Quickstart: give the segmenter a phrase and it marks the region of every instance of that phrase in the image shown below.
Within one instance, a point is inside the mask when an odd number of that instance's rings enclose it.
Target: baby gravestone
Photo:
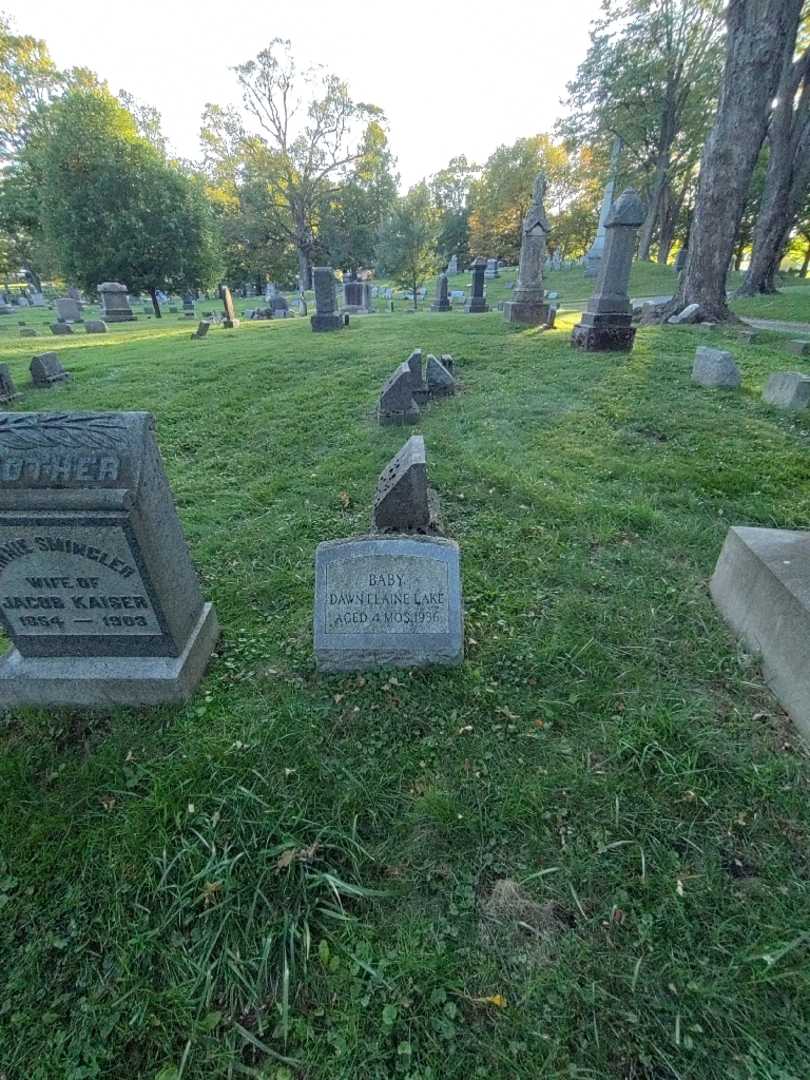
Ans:
[[[40,388],[48,388],[58,383],[66,381],[72,376],[63,367],[56,352],[47,352],[34,356],[30,364],[30,370],[34,386]]]
[[[84,413],[0,413],[0,617],[14,646],[0,661],[0,703],[5,706],[74,706],[147,705],[187,700],[201,677],[219,633],[212,606],[202,599],[155,439],[153,418],[147,413]]]
[[[458,545],[447,539],[426,535],[430,522],[424,443],[420,436],[413,436],[381,475],[375,500],[375,520],[380,528],[397,535],[376,534],[322,543],[317,549],[314,636],[317,667],[322,672],[356,671],[382,667],[455,666],[463,661],[463,619]]]
[[[17,391],[9,368],[7,364],[0,364],[0,402],[5,403],[15,400],[21,396]]]

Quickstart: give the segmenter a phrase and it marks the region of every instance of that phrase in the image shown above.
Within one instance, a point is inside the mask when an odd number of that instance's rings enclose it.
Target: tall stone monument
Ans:
[[[452,310],[452,305],[449,299],[448,290],[448,279],[446,273],[441,273],[438,278],[437,283],[437,291],[435,301],[431,306],[430,310],[436,312],[446,312]]]
[[[484,280],[487,261],[481,257],[477,257],[471,265],[472,279],[472,293],[465,306],[465,312],[470,313],[480,313],[487,312],[491,309],[486,303],[484,292],[485,287]]]
[[[596,289],[580,322],[572,331],[572,345],[589,351],[632,351],[636,329],[632,325],[632,309],[628,293],[629,280],[634,252],[636,233],[644,218],[644,210],[638,194],[633,189],[627,189],[614,204],[605,226],[607,238]]]
[[[352,314],[367,314],[369,309],[366,303],[367,297],[363,282],[356,280],[355,275],[352,273],[345,278],[343,286],[344,300],[342,311]]]
[[[586,262],[585,277],[597,277],[599,272],[606,242],[606,225],[612,206],[619,160],[623,144],[621,138],[617,136],[614,141],[611,155],[610,170],[600,209],[599,219],[596,237],[586,256]]]
[[[433,534],[435,523],[427,481],[424,439],[413,435],[381,474],[375,496],[374,513],[375,531],[364,536],[321,543],[316,551],[316,583],[314,625],[314,640],[317,668],[323,672],[357,671],[385,667],[410,668],[436,665],[455,666],[463,661],[463,618],[458,544]]]
[[[105,282],[98,286],[102,307],[102,319],[108,323],[116,323],[126,321],[135,321],[136,317],[130,307],[126,286],[116,282]]]
[[[0,619],[14,646],[0,661],[0,705],[71,706],[147,705],[187,700],[201,677],[219,633],[212,605],[203,601],[154,436],[154,421],[149,413],[0,413]]]
[[[240,320],[236,317],[236,313],[231,293],[229,287],[225,286],[222,289],[222,296],[224,311],[223,325],[225,329],[231,329],[238,328],[240,324]]]
[[[528,325],[546,324],[550,307],[544,302],[543,270],[546,254],[546,238],[549,231],[549,225],[543,205],[546,183],[545,177],[541,172],[535,180],[532,202],[524,219],[517,281],[512,300],[504,302],[504,320]]]
[[[315,267],[312,272],[315,295],[316,312],[310,319],[312,330],[317,332],[339,330],[343,324],[343,320],[337,312],[336,283],[333,269],[329,267]]]

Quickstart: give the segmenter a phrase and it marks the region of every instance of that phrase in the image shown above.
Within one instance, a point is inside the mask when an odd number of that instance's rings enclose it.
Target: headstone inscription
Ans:
[[[435,301],[431,306],[430,310],[434,312],[446,312],[452,310],[452,305],[449,299],[448,292],[448,279],[446,273],[441,273],[438,278],[437,283],[437,289]]]
[[[131,310],[126,286],[116,282],[106,282],[97,286],[102,306],[101,316],[106,323],[115,323],[127,321],[135,321],[136,317]],[[148,314],[151,309],[149,305],[144,304],[144,313]]]
[[[239,328],[240,322],[236,315],[232,297],[229,287],[224,286],[222,290],[222,295],[224,311],[223,327],[227,329]]]
[[[0,617],[14,646],[0,661],[0,702],[5,706],[72,706],[147,705],[187,700],[201,677],[219,632],[213,608],[202,599],[155,439],[153,418],[147,413],[0,413]]]
[[[637,193],[629,188],[621,195],[612,208],[605,224],[606,240],[595,291],[581,320],[573,329],[571,341],[572,346],[589,351],[632,351],[636,330],[632,323],[632,310],[628,290],[636,233],[644,218],[643,206]]]
[[[378,531],[365,536],[321,543],[316,551],[316,576],[314,638],[317,667],[321,672],[343,672],[385,667],[455,666],[463,662],[463,625],[459,549],[453,541],[428,534],[431,522],[424,445],[422,436],[413,436],[383,472],[379,480],[374,515]]]
[[[532,202],[524,219],[517,281],[512,300],[505,302],[503,309],[505,321],[527,325],[540,325],[546,322],[548,315],[548,305],[544,302],[543,267],[545,260],[546,242],[549,226],[543,203],[546,186],[545,175],[539,174],[535,180]]]
[[[58,383],[69,380],[71,376],[63,367],[56,352],[47,352],[33,357],[30,364],[31,375],[34,386],[40,388],[48,388]]]
[[[484,294],[484,278],[486,262],[482,257],[477,257],[471,265],[472,277],[472,289],[470,297],[464,308],[467,313],[479,313],[488,312],[490,309],[486,302]]]
[[[55,306],[58,321],[63,322],[78,322],[82,321],[82,307],[79,301],[71,297],[56,299]]]
[[[312,330],[316,332],[339,330],[343,325],[343,321],[337,312],[336,285],[333,268],[329,267],[315,267],[312,272],[315,296],[316,312],[310,319]]]
[[[5,403],[15,400],[21,396],[16,389],[8,364],[0,364],[0,402]]]

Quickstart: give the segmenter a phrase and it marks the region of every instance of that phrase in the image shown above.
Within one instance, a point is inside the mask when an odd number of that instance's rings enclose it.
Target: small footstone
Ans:
[[[810,532],[744,527],[732,527],[727,534],[710,586],[713,599],[722,616],[750,651],[760,657],[764,676],[773,693],[805,736],[810,739]]]
[[[108,329],[107,323],[102,320],[89,320],[85,322],[85,329],[88,334],[102,333],[106,333]]]
[[[65,322],[56,322],[51,324],[51,330],[54,335],[67,335],[73,333],[72,326]]]
[[[700,346],[696,351],[692,372],[692,381],[706,387],[722,387],[735,388],[740,386],[741,380],[740,372],[731,353],[723,350]]]
[[[429,398],[440,398],[454,396],[456,388],[456,382],[453,376],[435,356],[428,354],[427,367],[427,385]]]
[[[777,372],[770,375],[762,396],[764,402],[779,408],[799,410],[807,408],[810,403],[810,376],[793,372]]]
[[[426,458],[423,436],[415,435],[408,439],[404,446],[388,465],[379,478],[374,501],[373,521],[376,529],[383,532],[427,532],[430,526],[431,516],[428,495]]]
[[[56,384],[70,379],[70,373],[63,368],[57,353],[47,352],[33,357],[30,366],[30,370],[34,386],[40,388],[47,388]]]
[[[408,363],[402,363],[388,380],[381,391],[377,412],[380,426],[400,426],[416,422],[420,415],[420,410],[413,397],[412,391],[413,375]]]
[[[788,351],[798,356],[810,356],[810,341],[795,339],[788,342],[787,345]]]

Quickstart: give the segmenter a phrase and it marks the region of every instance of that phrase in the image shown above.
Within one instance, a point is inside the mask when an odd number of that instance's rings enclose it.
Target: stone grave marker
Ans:
[[[770,375],[762,396],[764,402],[779,408],[798,410],[806,409],[810,403],[810,376],[794,372],[777,372]]]
[[[193,293],[189,290],[184,294],[182,304],[184,312],[189,312],[193,315],[195,311],[195,301]]]
[[[428,394],[431,399],[448,397],[455,395],[456,385],[455,378],[435,356],[429,354],[427,360],[427,382]]]
[[[366,304],[366,293],[363,283],[355,279],[354,275],[350,274],[344,281],[343,285],[344,299],[342,310],[343,313],[357,314],[364,314],[368,313],[368,308]]]
[[[459,271],[459,263],[457,254],[453,254],[450,258],[447,268],[446,273],[449,274],[457,274]]]
[[[53,334],[57,336],[72,335],[73,332],[71,324],[59,321],[50,324],[50,327]]]
[[[556,320],[557,308],[551,305],[548,310],[548,315],[544,327],[547,330],[554,329]]]
[[[316,576],[314,638],[317,667],[322,672],[357,671],[383,667],[455,666],[463,662],[463,616],[458,544],[440,537],[425,535],[431,524],[423,439],[414,435],[381,475],[375,500],[375,520],[387,535],[376,532],[365,536],[321,543],[316,551]]]
[[[798,339],[793,339],[787,343],[788,350],[795,355],[800,356],[810,356],[810,341]]]
[[[336,283],[333,269],[329,267],[314,267],[313,272],[313,282],[315,297],[316,313],[310,317],[312,331],[319,332],[339,330],[344,324],[342,318],[337,312]]]
[[[498,260],[494,258],[488,258],[486,261],[485,272],[484,276],[488,280],[494,279],[500,276],[498,264]]]
[[[549,308],[544,300],[543,267],[546,256],[546,237],[550,229],[543,203],[546,186],[545,175],[539,174],[535,181],[532,202],[524,219],[521,244],[518,277],[512,300],[503,303],[504,320],[525,325],[541,325],[547,321]]]
[[[70,379],[70,374],[63,367],[56,352],[46,352],[33,357],[30,364],[31,375],[34,386],[40,388],[48,388],[56,384]]]
[[[452,310],[452,306],[448,294],[448,279],[446,273],[441,273],[437,280],[437,289],[435,301],[431,306],[430,310],[434,312],[447,312]]]
[[[732,355],[726,351],[703,346],[699,346],[696,351],[692,372],[692,381],[700,385],[711,388],[718,387],[735,388],[741,385],[741,375]]]
[[[37,307],[44,307],[46,302],[43,294],[39,292],[34,292],[31,298],[31,302],[32,306]]]
[[[223,325],[225,329],[233,329],[239,327],[240,322],[236,315],[232,297],[229,287],[224,286],[222,292],[224,314]]]
[[[612,206],[605,222],[606,237],[603,255],[600,259],[597,284],[594,293],[580,322],[572,329],[571,345],[588,351],[632,351],[636,330],[632,323],[632,309],[628,293],[629,280],[635,245],[636,232],[644,219],[644,211],[638,193],[628,188]]]
[[[411,390],[414,401],[419,405],[424,404],[428,399],[428,388],[423,376],[423,370],[422,349],[414,349],[406,361],[411,373]]]
[[[383,426],[400,426],[417,422],[420,415],[420,409],[412,394],[413,378],[412,370],[407,362],[400,365],[385,384],[380,394],[377,411],[379,423]]]
[[[203,673],[219,632],[212,606],[202,599],[155,439],[153,418],[147,413],[0,413],[0,616],[14,646],[0,661],[0,702],[5,706],[72,706],[149,705],[187,700]]]
[[[487,312],[491,309],[486,303],[484,292],[484,274],[487,263],[483,258],[477,257],[471,265],[472,277],[472,289],[470,297],[464,308],[467,313],[480,313]]]
[[[78,300],[71,297],[58,298],[55,303],[55,308],[59,322],[78,322],[82,321],[82,305]]]
[[[0,403],[6,403],[15,400],[22,395],[17,391],[8,364],[0,364]]]
[[[97,286],[102,306],[102,318],[107,324],[128,321],[135,321],[136,317],[131,310],[126,286],[116,282],[106,282]],[[148,314],[152,307],[144,302],[144,313]]]
[[[206,336],[211,325],[209,321],[205,320],[199,322],[197,330],[191,334],[191,339],[201,339]]]
[[[85,324],[86,333],[91,334],[105,333],[109,330],[106,322],[102,320],[87,320]]]

